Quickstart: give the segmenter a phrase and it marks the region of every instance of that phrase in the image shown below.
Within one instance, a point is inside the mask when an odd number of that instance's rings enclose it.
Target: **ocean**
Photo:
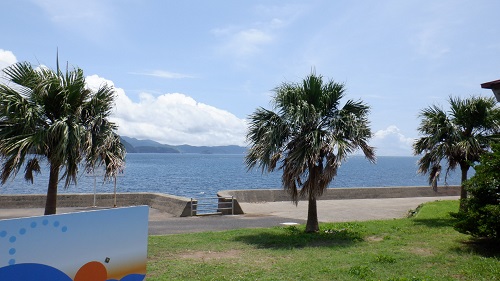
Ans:
[[[268,174],[256,169],[248,172],[244,162],[244,155],[208,154],[141,154],[129,153],[126,157],[126,167],[123,174],[118,177],[116,185],[117,192],[148,192],[163,193],[191,198],[214,197],[219,190],[255,189],[281,189],[281,170]],[[428,186],[427,175],[417,174],[417,165],[418,157],[378,157],[376,165],[371,163],[361,156],[352,156],[340,167],[337,175],[331,184],[329,188],[408,186]],[[10,180],[0,188],[0,194],[46,194],[48,182],[48,167],[43,164],[41,174],[36,176],[33,184],[26,182],[21,170],[14,180]],[[65,190],[60,183],[59,193],[93,193],[94,189],[99,193],[114,193],[114,182],[103,182],[101,177],[94,177],[83,173],[79,176],[77,185],[72,185]],[[457,170],[448,177],[447,184],[452,185],[460,185],[460,172]],[[444,186],[444,171],[439,184]],[[473,173],[472,168],[469,173],[469,178]]]

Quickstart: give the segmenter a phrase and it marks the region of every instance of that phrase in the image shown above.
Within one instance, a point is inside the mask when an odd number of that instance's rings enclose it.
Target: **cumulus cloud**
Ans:
[[[115,111],[111,119],[119,126],[118,134],[141,139],[150,139],[166,144],[176,145],[183,144],[212,146],[221,145],[244,145],[245,140],[246,126],[245,120],[240,119],[228,112],[196,101],[192,98],[183,94],[177,93],[164,94],[157,97],[147,93],[142,93],[138,102],[132,101],[121,88],[115,88],[117,94]],[[104,83],[113,86],[113,82],[94,75],[87,77],[87,83],[90,88],[96,89]]]
[[[17,62],[17,58],[15,56],[11,51],[0,49],[0,69],[2,69],[11,65]]]
[[[412,145],[414,141],[414,138],[408,137],[402,134],[400,129],[394,125],[390,125],[385,129],[376,131],[370,143],[370,144],[376,148],[376,154],[380,156],[408,156],[412,155]]]

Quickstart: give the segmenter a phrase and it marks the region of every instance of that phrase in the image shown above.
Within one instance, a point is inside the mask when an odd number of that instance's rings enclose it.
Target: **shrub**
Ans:
[[[491,153],[487,153],[481,156],[480,164],[475,166],[476,173],[473,177],[464,183],[466,189],[468,193],[468,198],[463,200],[463,204],[464,208],[457,213],[452,214],[457,220],[455,227],[459,232],[471,235],[480,238],[487,238],[500,240],[500,144],[493,144]]]

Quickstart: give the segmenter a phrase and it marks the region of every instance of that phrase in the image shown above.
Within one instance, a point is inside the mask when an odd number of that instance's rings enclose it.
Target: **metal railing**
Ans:
[[[229,214],[234,215],[234,196],[229,197],[210,197],[200,198],[194,199],[196,198],[191,198],[191,216],[206,215],[220,215]]]

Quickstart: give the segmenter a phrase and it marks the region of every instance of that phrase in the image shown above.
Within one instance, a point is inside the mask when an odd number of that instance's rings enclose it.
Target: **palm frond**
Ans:
[[[116,134],[116,125],[107,120],[114,104],[114,89],[104,84],[95,93],[86,87],[83,71],[77,67],[71,69],[67,66],[65,72],[61,71],[57,59],[57,71],[44,67],[33,68],[30,63],[17,63],[3,70],[7,83],[0,84],[0,156],[5,159],[2,169],[2,183],[16,174],[25,163],[25,180],[33,181],[34,174],[39,170],[38,163],[39,157],[45,157],[53,168],[61,169],[63,172],[59,180],[64,180],[64,186],[68,187],[71,183],[76,183],[81,162],[85,160],[87,165],[106,165],[106,177],[114,176],[118,170],[123,169],[125,151]],[[25,161],[27,154],[35,155],[31,160]]]
[[[25,171],[25,175],[24,177],[26,181],[30,181],[32,184],[34,181],[34,177],[33,173],[38,174],[39,174],[41,169],[40,168],[39,162],[37,158],[33,158],[29,160],[28,160],[26,164]]]
[[[494,118],[500,117],[500,112],[493,98],[485,98],[473,96],[465,99],[458,97],[449,97],[450,108],[448,112],[437,106],[433,105],[422,110],[420,114],[421,122],[418,128],[422,136],[413,143],[413,150],[415,155],[423,154],[422,158],[418,161],[419,168],[418,173],[429,173],[429,183],[434,187],[436,186],[439,174],[441,170],[440,166],[442,161],[447,161],[447,166],[445,180],[448,176],[449,172],[460,166],[461,170],[467,171],[470,166],[475,162],[479,160],[479,156],[489,149],[490,142],[500,130],[500,126],[499,120]]]
[[[281,157],[281,155],[288,138],[289,130],[288,126],[280,116],[273,112],[262,108],[261,108],[249,117],[249,129],[247,135],[247,141],[252,144],[245,158],[245,162],[250,170],[257,165],[264,171],[265,170],[272,171]]]
[[[271,171],[278,167],[277,163],[281,161],[279,168],[283,170],[282,181],[283,186],[291,195],[292,199],[296,204],[299,197],[308,194],[315,198],[321,195],[336,175],[338,168],[348,155],[360,149],[370,161],[375,162],[375,149],[367,144],[372,135],[368,122],[369,107],[361,101],[348,100],[341,109],[340,102],[345,93],[344,84],[335,83],[332,79],[325,83],[323,77],[312,73],[300,83],[283,83],[274,89],[275,95],[272,103],[274,110],[259,108],[249,117],[249,126],[247,140],[251,145],[245,159],[246,164],[249,169],[257,166],[263,170]]]

